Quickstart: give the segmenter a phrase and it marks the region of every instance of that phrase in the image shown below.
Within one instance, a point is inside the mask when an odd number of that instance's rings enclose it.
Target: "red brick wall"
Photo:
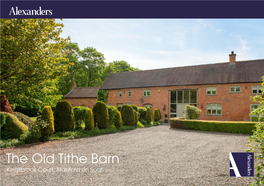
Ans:
[[[95,104],[97,100],[97,98],[66,98],[65,100],[70,102],[71,103],[73,107],[79,106],[83,106],[88,107],[92,109]]]
[[[157,87],[145,88],[133,88],[129,89],[109,90],[108,102],[113,106],[117,106],[118,103],[122,103],[124,104],[128,102],[137,105],[138,107],[142,107],[146,104],[151,104],[155,110],[157,108],[161,110],[162,119],[160,120],[165,120],[164,115],[165,113],[169,115],[169,90],[195,89],[197,89],[198,101],[197,99],[198,108],[202,110],[201,114],[199,119],[210,120],[236,121],[250,121],[249,113],[250,111],[250,104],[257,104],[249,100],[252,95],[252,85],[260,85],[261,83],[245,83],[243,84],[228,84],[208,85],[186,86]],[[213,103],[222,104],[222,116],[210,116],[206,115],[206,104],[211,104]],[[216,87],[217,91],[217,95],[206,95],[206,87]],[[241,86],[241,93],[229,93],[229,86]],[[143,97],[143,90],[150,90],[150,97]],[[128,97],[128,91],[131,90],[131,97]],[[122,97],[119,98],[119,91],[122,91]],[[166,111],[163,110],[164,104]],[[203,108],[200,106],[203,105]]]

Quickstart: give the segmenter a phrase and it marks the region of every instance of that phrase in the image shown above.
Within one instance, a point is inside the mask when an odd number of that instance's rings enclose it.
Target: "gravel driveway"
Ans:
[[[155,127],[139,129],[106,135],[69,140],[65,140],[25,145],[25,146],[7,148],[1,150],[1,185],[86,185],[107,185],[111,186],[120,185],[198,185],[249,185],[253,178],[233,178],[229,177],[229,152],[245,152],[248,139],[248,135],[208,132],[177,129],[170,129],[169,125],[162,125]],[[17,163],[16,157],[14,157],[15,163],[8,163],[8,159],[7,152],[20,157],[25,155],[28,159],[26,163]],[[32,156],[37,153],[47,156],[51,156],[47,160],[51,163],[33,163]],[[92,163],[92,154],[94,154],[94,161],[101,157],[100,161],[104,162],[105,158],[101,156],[116,156],[120,159],[117,164],[117,158],[113,158],[114,162],[109,157],[109,163],[99,163]],[[72,158],[73,162],[65,163],[63,154],[58,154],[63,153],[78,156],[78,164],[77,157]],[[41,160],[38,154],[34,156],[34,161],[38,162]],[[82,157],[80,163],[80,155],[87,157],[87,161]],[[52,163],[52,155],[54,154],[54,163]],[[95,153],[99,157],[95,158]]]

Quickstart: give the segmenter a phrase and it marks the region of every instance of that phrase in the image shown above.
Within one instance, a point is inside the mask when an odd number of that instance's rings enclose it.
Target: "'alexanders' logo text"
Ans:
[[[253,177],[254,175],[254,153],[250,152],[231,152],[229,153],[230,167],[230,177]]]
[[[13,8],[15,7],[11,7],[9,14],[10,15],[52,15],[52,10],[42,10],[42,9],[40,6],[39,9],[35,10],[37,9],[32,10],[26,9],[28,10],[21,10],[17,7]]]

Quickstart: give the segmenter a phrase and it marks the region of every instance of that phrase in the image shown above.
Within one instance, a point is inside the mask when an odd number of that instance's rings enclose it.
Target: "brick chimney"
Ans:
[[[234,58],[236,58],[236,54],[234,54],[234,51],[231,51],[231,54],[229,54],[229,60],[230,64],[235,64],[236,59]]]
[[[75,88],[76,86],[75,80],[72,85],[72,88]]]

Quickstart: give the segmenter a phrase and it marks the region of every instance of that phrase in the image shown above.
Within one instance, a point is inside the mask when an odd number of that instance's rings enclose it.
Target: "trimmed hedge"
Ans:
[[[85,117],[85,130],[92,130],[94,127],[94,118],[92,110],[89,108],[87,110],[86,108]]]
[[[33,124],[33,120],[29,117],[19,112],[13,112],[13,113],[18,119],[20,121],[26,125],[27,127],[28,125],[28,130],[31,130]]]
[[[1,116],[1,118],[6,118],[3,120],[1,120],[1,139],[18,138],[19,138],[21,134],[25,134],[28,130],[28,128],[25,124],[18,120],[18,119],[15,115],[8,113],[4,112],[0,112],[1,115],[5,115],[6,116]]]
[[[146,120],[146,116],[147,108],[143,107],[138,107],[138,111],[140,115],[139,118],[140,121],[145,120]]]
[[[14,111],[22,113],[30,117],[35,117],[39,115],[40,115],[41,107],[38,105],[30,106],[18,105],[16,106]]]
[[[122,120],[124,123],[124,125],[130,126],[134,126],[135,124],[135,119],[133,110],[132,106],[126,104],[124,105],[123,106],[121,112]]]
[[[73,109],[71,103],[67,101],[63,100],[62,101],[58,101],[55,109],[54,116],[54,121],[55,131],[58,132],[69,131],[73,131],[74,129],[74,128]]]
[[[154,121],[159,121],[161,118],[160,114],[160,110],[159,109],[155,109],[154,114]]]
[[[78,106],[76,107],[74,107],[73,110],[74,115],[75,129],[77,129],[81,128],[81,124],[85,122],[85,116],[87,108],[88,107],[84,107]]]
[[[116,117],[118,110],[116,107],[112,106],[107,106],[109,117],[109,121],[110,125],[114,125],[115,123]]]
[[[147,107],[146,120],[147,123],[150,123],[152,120],[152,112],[150,108],[151,107]]]
[[[132,105],[132,107],[137,113],[138,111],[138,107],[136,105]]]
[[[204,131],[221,132],[233,133],[248,134],[253,134],[252,130],[255,130],[255,126],[256,122],[245,122],[225,121],[220,121],[200,120],[192,120],[180,118],[176,118],[174,119],[170,119],[170,126],[173,128],[188,129]]]
[[[105,103],[101,101],[97,101],[92,110],[94,115],[94,122],[96,126],[100,129],[106,129],[109,125],[109,116],[107,107]]]
[[[115,126],[117,127],[121,127],[122,125],[122,119],[121,114],[118,110],[117,113],[115,120]]]
[[[43,129],[42,134],[45,135],[49,136],[54,133],[55,129],[54,131],[54,119],[52,110],[50,106],[45,106],[42,110],[42,112],[41,119],[45,121],[48,125]]]
[[[122,106],[117,106],[118,111],[121,112],[122,108]]]
[[[134,112],[135,124],[136,125],[137,125],[138,119],[138,114],[136,110],[132,111]]]

